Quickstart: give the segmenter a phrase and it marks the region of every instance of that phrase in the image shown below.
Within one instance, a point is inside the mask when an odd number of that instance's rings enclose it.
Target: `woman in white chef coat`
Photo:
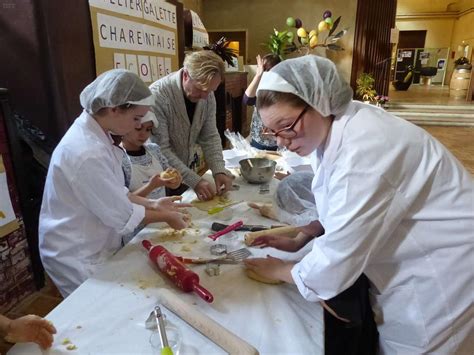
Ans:
[[[474,184],[470,175],[447,149],[422,129],[381,109],[352,100],[352,90],[340,77],[333,63],[325,58],[309,55],[284,61],[263,75],[257,94],[258,109],[268,133],[276,136],[278,144],[303,156],[311,154],[314,173],[312,188],[325,234],[314,241],[312,251],[296,264],[273,258],[248,260],[247,265],[261,275],[296,284],[303,297],[310,301],[327,300],[348,289],[363,272],[370,280],[371,301],[380,335],[380,351],[385,354],[417,354],[434,352],[438,354],[472,354],[474,325],[474,205]]]
[[[177,229],[185,228],[188,223],[187,215],[178,210],[185,205],[174,203],[177,197],[152,200],[130,194],[125,187],[121,164],[124,151],[114,144],[111,134],[122,136],[141,125],[141,119],[148,111],[154,100],[149,89],[136,74],[126,70],[114,69],[102,74],[84,89],[80,95],[80,101],[84,110],[65,134],[54,151],[50,163],[44,191],[39,224],[39,247],[43,265],[63,296],[67,296],[92,274],[110,256],[122,246],[122,236],[131,233],[141,222],[146,223],[162,221]]]

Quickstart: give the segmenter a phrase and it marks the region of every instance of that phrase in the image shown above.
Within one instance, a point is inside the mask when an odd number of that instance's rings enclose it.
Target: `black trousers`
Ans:
[[[378,333],[370,303],[368,291],[370,285],[368,279],[363,273],[352,286],[332,299],[326,301],[326,304],[332,309],[341,317],[350,320],[350,322],[344,322],[336,318],[324,309],[325,338],[324,339],[326,355],[373,355],[377,354],[378,348]]]

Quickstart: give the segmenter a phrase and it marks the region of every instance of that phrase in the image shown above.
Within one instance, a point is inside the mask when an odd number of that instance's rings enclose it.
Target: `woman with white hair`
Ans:
[[[276,137],[278,144],[301,155],[311,154],[314,174],[312,186],[320,221],[326,233],[314,241],[312,251],[296,264],[272,258],[254,260],[248,263],[254,271],[264,276],[294,283],[305,299],[312,301],[327,300],[347,290],[363,272],[370,281],[371,302],[380,336],[380,351],[386,354],[415,354],[435,352],[440,354],[469,353],[473,350],[474,312],[474,269],[472,264],[474,253],[474,184],[469,174],[448,150],[422,129],[381,109],[352,100],[352,90],[340,77],[333,62],[323,58],[310,55],[285,61],[263,75],[257,94],[258,109],[268,133]]]
[[[177,230],[188,226],[188,217],[178,209],[188,205],[174,203],[175,198],[167,198],[152,200],[130,194],[125,186],[121,163],[124,151],[115,145],[111,135],[124,135],[139,126],[141,120],[147,113],[153,100],[150,90],[137,75],[127,70],[115,69],[104,73],[99,76],[81,92],[80,101],[84,110],[69,129],[53,152],[48,170],[39,220],[39,246],[41,258],[45,269],[64,297],[68,295],[96,271],[98,267],[122,246],[122,236],[131,233],[139,224],[164,221]]]

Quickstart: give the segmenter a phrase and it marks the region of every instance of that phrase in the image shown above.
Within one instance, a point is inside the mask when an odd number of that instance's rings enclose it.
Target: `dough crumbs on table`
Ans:
[[[76,350],[78,349],[76,345],[72,344],[68,344],[70,345],[67,345],[66,349],[72,351],[72,350]]]
[[[183,245],[180,250],[183,252],[189,252],[193,250],[187,245]]]
[[[71,343],[70,339],[68,338],[64,338],[62,342],[62,345],[66,345]]]

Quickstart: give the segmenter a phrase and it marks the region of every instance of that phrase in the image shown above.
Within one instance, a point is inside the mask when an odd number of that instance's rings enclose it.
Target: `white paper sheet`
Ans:
[[[6,177],[6,173],[2,172],[4,173],[0,173],[0,227],[5,225],[15,220],[16,218],[11,201],[9,193],[7,181]]]

